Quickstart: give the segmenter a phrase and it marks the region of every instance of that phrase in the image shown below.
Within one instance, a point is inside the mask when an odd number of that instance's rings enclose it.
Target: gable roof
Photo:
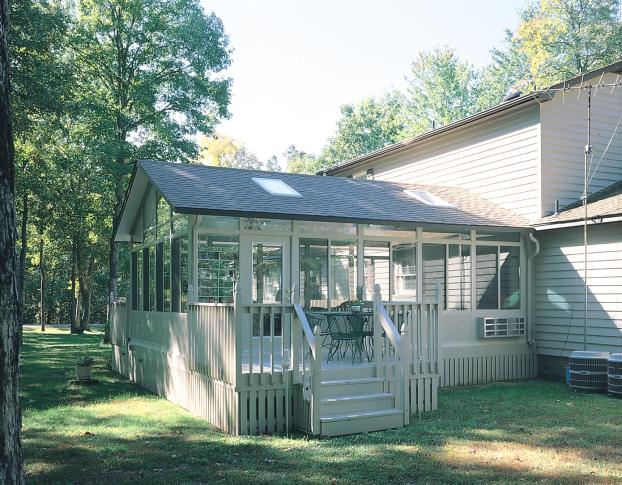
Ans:
[[[622,180],[588,196],[587,206],[588,212],[588,219],[594,220],[622,216]],[[578,200],[562,208],[557,214],[541,218],[533,225],[540,226],[571,223],[576,222],[583,221],[584,215],[584,209],[582,200]]]
[[[514,108],[521,108],[526,107],[536,102],[545,102],[551,100],[553,95],[548,91],[580,83],[585,80],[594,78],[610,72],[613,73],[622,74],[622,60],[603,67],[587,72],[553,85],[546,89],[531,92],[474,114],[417,136],[397,143],[391,144],[379,149],[352,159],[330,168],[322,170],[319,174],[335,175],[345,170],[371,160],[377,159],[413,146],[419,143],[442,134],[479,121]]]
[[[284,219],[383,224],[400,223],[439,224],[450,226],[482,226],[500,229],[529,228],[528,220],[463,189],[433,186],[413,185],[335,177],[268,172],[151,161],[139,161],[135,169],[115,233],[115,241],[127,241],[148,184],[153,184],[176,213]],[[253,178],[281,180],[300,193],[303,197],[283,197],[271,195],[254,182]],[[431,206],[405,193],[405,189],[424,190],[449,202],[455,207]]]

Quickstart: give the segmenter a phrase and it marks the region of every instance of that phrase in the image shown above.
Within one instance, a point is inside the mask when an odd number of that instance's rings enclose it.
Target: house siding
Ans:
[[[562,207],[579,199],[583,191],[584,177],[584,148],[587,142],[587,92],[574,90],[556,93],[552,100],[541,104],[542,148],[542,216],[553,214],[555,200],[559,200]],[[593,93],[591,110],[592,126],[591,130],[593,151],[592,174],[598,165],[589,185],[589,193],[593,193],[609,185],[622,179],[622,123],[621,119],[622,107],[622,88],[618,87],[613,90],[609,87],[599,89]],[[620,80],[614,73],[603,76],[601,83],[612,83]],[[589,80],[590,84],[598,84],[599,78]],[[616,136],[612,136],[618,123],[620,123]],[[604,151],[611,139],[611,143],[605,155]]]
[[[439,136],[379,160],[372,160],[339,174],[352,175],[356,178],[364,178],[368,168],[374,168],[375,179],[406,183],[461,187],[532,220],[539,216],[539,171],[540,149],[539,109],[537,104],[513,110],[492,119]]]
[[[574,350],[583,350],[584,334],[584,262],[583,231],[582,227],[541,231],[536,235],[541,242],[541,249],[534,266],[534,313],[535,333],[538,353],[542,355],[566,357]],[[588,273],[589,292],[588,299],[588,350],[622,352],[622,222],[589,226]]]

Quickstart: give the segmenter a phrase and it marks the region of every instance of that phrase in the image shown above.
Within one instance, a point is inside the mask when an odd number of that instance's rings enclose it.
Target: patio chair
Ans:
[[[328,346],[327,364],[335,355],[343,357],[345,356],[349,347],[352,347],[354,340],[358,337],[352,332],[352,328],[348,320],[348,316],[337,314],[329,314],[326,315],[328,323],[328,331],[330,339]]]

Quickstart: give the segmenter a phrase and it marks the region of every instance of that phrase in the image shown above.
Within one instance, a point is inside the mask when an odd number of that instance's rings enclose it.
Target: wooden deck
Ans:
[[[238,294],[237,305],[190,304],[187,314],[128,311],[123,303],[115,303],[112,310],[113,365],[118,372],[202,417],[230,434],[282,433],[296,428],[314,435],[331,436],[399,427],[408,423],[410,414],[435,409],[439,377],[438,342],[438,307],[436,303],[402,302],[398,304],[375,302],[374,323],[374,361],[353,361],[349,352],[345,358],[328,361],[319,327],[311,328],[300,305],[286,304],[275,305],[243,304]],[[400,322],[401,332],[397,330],[391,315]]]

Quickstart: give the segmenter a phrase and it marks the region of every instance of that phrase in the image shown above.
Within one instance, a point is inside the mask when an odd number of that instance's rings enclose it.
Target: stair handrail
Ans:
[[[300,303],[295,303],[294,308],[296,315],[299,321],[305,336],[308,344],[311,348],[313,352],[313,356],[316,357],[316,349],[314,349],[314,334],[311,328],[305,313]]]
[[[407,370],[408,363],[410,359],[408,354],[409,350],[407,332],[407,322],[404,322],[401,331],[398,330],[382,302],[379,284],[374,286],[374,310],[375,320],[380,323],[386,335],[395,348],[395,363],[399,381],[399,388],[395,394],[395,404],[397,409],[402,409],[403,413],[403,424],[407,425],[409,422],[410,409],[408,396],[409,382],[409,376]],[[382,355],[376,347],[377,371],[378,375],[384,375],[386,371],[386,365],[384,361],[387,357]],[[379,338],[375,338],[375,345],[380,340]]]
[[[305,313],[302,307],[299,303],[294,303],[294,311],[301,328],[303,329],[304,338],[301,346],[294,350],[293,354],[295,359],[294,370],[295,375],[300,368],[303,398],[310,402],[309,430],[312,434],[319,435],[321,431],[321,363],[322,357],[321,330],[318,324],[312,331]],[[307,347],[309,350],[309,373],[307,373],[305,364]],[[296,357],[299,353],[296,351],[300,351],[300,363]],[[291,341],[298,341],[294,337]]]

